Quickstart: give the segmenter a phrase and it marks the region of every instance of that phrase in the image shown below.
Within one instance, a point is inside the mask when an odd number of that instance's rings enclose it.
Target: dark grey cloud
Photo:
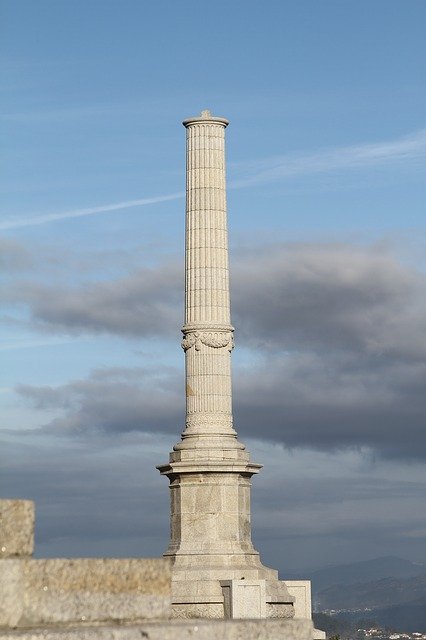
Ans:
[[[169,542],[169,492],[167,479],[160,476],[154,466],[166,461],[174,436],[115,433],[105,449],[98,434],[86,432],[77,439],[47,436],[39,433],[6,437],[2,447],[1,486],[4,495],[36,500],[36,552],[38,556],[103,556],[161,555]],[[375,464],[366,462],[364,470],[354,469],[354,455],[330,456],[301,452],[295,460],[280,448],[263,446],[257,452],[255,442],[249,442],[253,460],[265,463],[265,469],[253,479],[252,500],[253,539],[266,564],[281,568],[283,577],[292,571],[319,567],[330,561],[341,562],[382,555],[384,548],[391,553],[406,555],[405,546],[411,532],[425,530],[424,510],[418,508],[423,501],[425,488],[420,475],[407,468],[406,478],[401,481],[401,467],[396,467],[399,477],[394,478],[392,468],[378,472]],[[410,558],[421,558],[425,539],[416,538],[410,544]],[[312,465],[319,470],[319,474],[311,472]]]
[[[8,272],[17,271],[26,269],[34,264],[33,256],[29,250],[20,243],[14,240],[0,237],[0,271],[5,274]]]
[[[403,264],[387,251],[378,247],[363,247],[346,244],[293,244],[265,247],[257,251],[254,257],[249,251],[236,260],[233,272],[233,318],[243,337],[252,344],[273,349],[296,349],[322,351],[337,350],[352,351],[375,355],[387,355],[391,357],[424,358],[426,354],[426,276]]]
[[[17,284],[9,294],[9,301],[27,304],[36,327],[49,331],[76,334],[87,333],[92,334],[107,333],[131,337],[167,335],[178,328],[182,321],[182,300],[183,272],[177,268],[175,264],[166,264],[156,268],[139,268],[129,275],[109,281],[99,281],[76,287],[47,285],[31,282]]]
[[[362,247],[349,244],[293,243],[260,248],[237,254],[232,267],[232,307],[234,323],[247,346],[276,349],[353,350],[371,354],[413,358],[426,356],[426,343],[423,338],[426,328],[426,276],[405,265],[389,252],[379,247]],[[55,286],[26,281],[16,284],[10,294],[12,299],[28,305],[34,321],[47,330],[76,333],[109,333],[124,336],[159,336],[178,331],[182,320],[183,290],[183,266],[176,262],[171,262],[150,268],[140,268],[125,276],[107,281],[99,281],[72,287],[68,285]]]
[[[253,437],[280,444],[288,448],[300,447],[328,451],[367,447],[381,457],[424,460],[426,456],[424,417],[426,409],[426,365],[417,363],[391,369],[388,363],[381,367],[373,363],[369,368],[364,361],[339,360],[303,354],[294,356],[276,356],[246,369],[237,369],[234,377],[235,425],[242,439]],[[19,394],[38,409],[56,410],[57,416],[42,427],[45,432],[67,434],[74,437],[87,433],[116,434],[133,432],[178,434],[184,425],[183,371],[142,369],[99,370],[94,372],[86,379],[76,380],[57,387],[22,385],[16,388]]]
[[[335,455],[299,451],[289,454],[282,453],[282,461],[277,447],[257,452],[253,445],[254,461],[266,463],[259,476],[254,477],[252,490],[253,502],[252,518],[254,538],[267,564],[278,566],[283,577],[299,565],[311,568],[331,563],[354,561],[357,557],[370,558],[383,556],[385,551],[415,560],[423,558],[426,538],[426,516],[421,506],[426,487],[423,465],[405,465],[398,462],[380,462],[363,454],[348,452]],[[310,574],[299,572],[298,577],[303,578]]]
[[[114,446],[107,450],[98,448],[96,439],[90,437],[76,441],[28,434],[24,437],[8,436],[2,444],[1,486],[3,495],[36,500],[36,553],[39,557],[54,556],[141,556],[160,555],[165,549],[168,542],[168,496],[167,479],[160,477],[155,465],[167,460],[167,449],[157,458],[153,452],[152,441],[141,437],[130,439],[116,437]]]
[[[426,337],[426,282],[423,274],[405,265],[384,248],[355,246],[347,244],[284,244],[238,255],[233,272],[233,317],[237,328],[236,343],[252,352],[252,364],[235,369],[234,392],[236,426],[242,437],[255,436],[290,447],[308,447],[321,450],[368,447],[385,458],[424,459],[426,455]],[[183,373],[139,370],[104,371],[53,389],[21,386],[18,392],[40,407],[49,407],[62,411],[47,428],[77,433],[90,428],[103,433],[142,431],[178,432],[177,425],[183,424],[182,385]],[[142,269],[122,279],[60,292],[41,288],[32,290],[29,297],[34,317],[52,330],[107,331],[133,336],[179,333],[182,284],[174,264],[153,269]]]
[[[177,372],[172,369],[127,368],[95,369],[87,379],[76,380],[56,387],[44,386],[19,385],[16,390],[20,395],[38,409],[59,410],[59,415],[43,426],[44,432],[77,436],[96,433],[102,435],[136,432],[146,433],[169,432],[178,434],[184,420],[183,382]]]
[[[257,364],[256,369],[243,372],[235,378],[235,421],[237,429],[254,436],[258,434],[271,441],[281,443],[288,447],[310,447],[324,451],[368,446],[379,455],[394,458],[426,459],[426,433],[424,417],[426,413],[426,362],[403,363],[348,354],[340,357],[333,353],[326,354],[299,353],[272,357]]]

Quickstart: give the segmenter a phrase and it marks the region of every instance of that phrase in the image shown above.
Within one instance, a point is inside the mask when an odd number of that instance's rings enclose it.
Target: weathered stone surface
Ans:
[[[294,610],[294,619],[312,619],[311,588],[311,582],[308,580],[287,580],[285,581],[289,594],[295,597]],[[314,640],[324,640],[326,637],[325,631],[314,629],[314,634],[313,636]]]
[[[217,640],[221,639],[232,640],[312,640],[312,622],[304,620],[218,620],[212,621],[198,620],[191,622],[167,621],[159,623],[146,623],[135,626],[110,626],[86,627],[63,629],[42,629],[27,631],[0,631],[0,640],[141,640],[145,639],[154,640]]]
[[[1,562],[0,585],[0,625],[14,627],[78,623],[76,622],[135,621],[157,618],[168,618],[170,614],[170,584],[171,576],[169,562],[164,559],[49,559],[45,560],[23,559],[6,559]]]
[[[29,556],[33,553],[34,543],[34,503],[29,500],[0,499],[0,558],[4,558],[20,556]]]
[[[294,610],[294,619],[311,619],[311,582],[307,580],[285,580],[286,585],[289,593],[295,597]]]
[[[168,463],[158,467],[161,473],[169,478],[171,499],[171,540],[165,555],[173,560],[172,594],[173,617],[225,617],[224,602],[220,581],[249,580],[264,584],[262,605],[256,608],[256,617],[284,617],[291,615],[293,599],[288,593],[284,583],[279,583],[277,573],[263,566],[251,540],[250,507],[250,479],[262,466],[253,462],[233,427],[232,408],[231,353],[234,346],[230,312],[225,160],[225,132],[228,122],[225,118],[213,116],[207,109],[198,116],[185,120],[186,135],[186,215],[185,266],[185,316],[182,346],[185,353],[186,391],[186,417],[182,440],[173,447]],[[244,616],[253,603],[255,588],[241,587],[247,593],[234,608],[237,616]]]
[[[265,580],[230,580],[221,582],[224,598],[225,618],[239,619],[262,618],[266,618],[266,589]]]

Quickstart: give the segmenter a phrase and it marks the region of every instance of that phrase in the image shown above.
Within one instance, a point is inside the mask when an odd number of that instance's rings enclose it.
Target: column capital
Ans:
[[[198,124],[220,124],[224,126],[224,127],[228,126],[229,122],[226,118],[213,116],[209,110],[203,110],[199,116],[191,117],[183,121],[182,124],[187,128],[190,126]]]

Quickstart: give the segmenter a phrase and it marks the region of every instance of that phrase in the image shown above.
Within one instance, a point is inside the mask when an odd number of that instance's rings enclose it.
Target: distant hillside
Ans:
[[[351,638],[355,636],[356,629],[359,628],[354,620],[348,620],[341,616],[333,616],[323,613],[313,613],[313,620],[315,628],[322,630],[326,633],[327,638],[331,638],[333,636],[339,636],[342,638]]]
[[[312,573],[309,577],[312,581],[312,586],[314,594],[327,588],[336,585],[346,585],[379,580],[383,578],[408,578],[424,574],[426,574],[426,565],[417,564],[397,557],[389,556],[372,560],[328,567]]]
[[[343,584],[331,586],[316,593],[315,598],[316,610],[369,609],[407,603],[426,597],[426,574],[403,579],[391,577],[382,578],[378,580],[353,584]]]
[[[333,622],[328,622],[328,627],[332,628],[332,633],[338,633],[343,636],[347,636],[347,629],[365,628],[370,623],[392,631],[403,632],[415,632],[426,633],[426,598],[422,598],[414,602],[378,608],[371,611],[357,612],[344,612],[332,617]],[[320,615],[320,620],[316,623],[318,628],[326,630],[325,626],[320,626],[320,623],[326,624],[329,616],[321,617],[325,614],[315,614],[314,619]]]
[[[415,632],[426,633],[426,564],[415,563],[396,557],[389,556],[366,561],[328,567],[314,572],[309,576],[294,576],[294,579],[310,578],[312,582],[312,590],[314,610],[314,618],[317,628],[325,630],[328,636],[339,635],[343,638],[357,638],[357,628],[365,629],[375,625],[387,629],[400,632]],[[329,612],[334,609],[333,615],[327,615],[324,611]]]

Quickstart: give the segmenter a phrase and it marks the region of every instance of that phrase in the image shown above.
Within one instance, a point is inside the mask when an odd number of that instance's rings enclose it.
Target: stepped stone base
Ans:
[[[184,442],[178,443],[170,454],[169,464],[159,466],[160,472],[169,478],[171,494],[171,540],[165,556],[172,561],[172,616],[176,618],[292,618],[294,613],[294,597],[289,594],[285,583],[278,580],[278,572],[262,565],[258,552],[254,549],[251,539],[250,514],[250,477],[259,470],[260,465],[249,462],[249,454],[235,437],[229,437],[220,449],[206,447],[198,449],[188,447],[199,444],[195,436],[187,436]],[[252,581],[252,589],[237,586],[238,581]],[[247,597],[252,601],[250,606],[244,601]],[[225,604],[224,589],[228,599]]]
[[[249,565],[224,567],[209,567],[189,569],[190,567],[172,568],[172,617],[185,619],[194,618],[292,618],[294,614],[293,598],[289,593],[285,583],[278,580],[277,572],[261,565],[256,554],[254,566]],[[246,602],[248,596],[252,604],[247,608]]]
[[[99,623],[117,620],[129,622],[170,617],[170,563],[164,559],[45,559],[17,558],[2,560],[0,570],[0,626],[15,627],[32,627],[47,624]]]
[[[141,640],[145,639],[154,640],[217,640],[221,639],[232,640],[312,640],[312,622],[305,620],[216,620],[212,621],[200,620],[190,622],[176,621],[149,622],[136,625],[83,626],[66,628],[40,628],[28,630],[0,630],[0,640]]]
[[[172,563],[170,558],[142,559],[89,558],[85,559],[34,559],[30,557],[33,545],[34,505],[30,501],[0,500],[0,543],[4,556],[0,561],[0,640],[138,640],[145,638],[153,640],[216,640],[221,637],[230,640],[311,640],[316,637],[311,620],[287,620],[294,612],[293,599],[283,582],[278,581],[276,571],[262,566],[256,552],[228,556],[227,567],[214,562],[215,554],[211,555],[212,567],[191,567],[196,556],[179,556],[172,579]],[[247,619],[223,620],[230,612],[230,606],[234,606],[234,616]],[[257,619],[265,615],[274,619]],[[238,595],[247,587],[245,596]]]

